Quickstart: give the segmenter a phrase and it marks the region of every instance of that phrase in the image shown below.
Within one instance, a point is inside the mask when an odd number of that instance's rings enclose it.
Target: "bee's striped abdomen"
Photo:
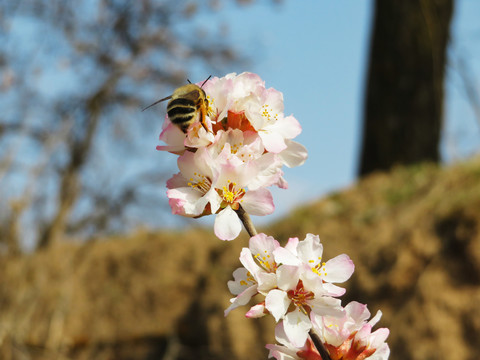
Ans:
[[[181,98],[177,98],[170,101],[167,107],[167,113],[169,118],[172,123],[180,127],[182,131],[186,132],[189,126],[194,122],[196,118],[196,114],[197,110],[195,102],[189,99]]]

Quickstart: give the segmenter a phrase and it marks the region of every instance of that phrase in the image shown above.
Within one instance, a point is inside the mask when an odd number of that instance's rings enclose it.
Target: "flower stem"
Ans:
[[[331,359],[327,351],[323,345],[319,337],[312,331],[310,331],[309,334],[311,339],[320,355],[322,360],[331,360]]]
[[[257,235],[257,232],[249,216],[242,207],[241,205],[240,205],[238,210],[236,210],[237,214],[242,222],[244,226],[250,237]]]

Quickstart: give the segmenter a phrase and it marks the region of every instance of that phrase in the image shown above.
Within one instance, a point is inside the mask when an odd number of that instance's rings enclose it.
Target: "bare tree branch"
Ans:
[[[6,31],[0,35],[0,64],[10,72],[4,83],[0,72],[0,106],[5,109],[0,122],[0,147],[10,147],[14,144],[19,144],[14,150],[0,155],[0,169],[4,191],[13,185],[15,178],[34,178],[23,183],[24,219],[30,219],[29,229],[38,235],[38,249],[58,241],[68,231],[73,234],[84,233],[80,227],[95,228],[97,232],[107,231],[115,223],[128,223],[123,221],[130,208],[146,206],[142,195],[150,185],[146,179],[139,176],[135,187],[121,179],[126,174],[145,171],[144,155],[138,152],[141,146],[145,147],[144,137],[160,131],[160,119],[148,122],[139,122],[140,112],[135,116],[131,109],[139,108],[193,76],[186,71],[193,63],[208,68],[221,69],[225,65],[240,59],[229,43],[218,34],[207,31],[198,31],[202,24],[194,21],[196,14],[203,9],[211,10],[205,3],[180,0],[175,2],[111,0],[96,0],[86,3],[41,0],[36,2],[0,2],[0,26]],[[111,159],[119,152],[126,153],[118,173],[109,171]],[[116,181],[126,188],[113,190],[107,187],[92,191],[100,183]],[[95,204],[104,210],[89,214],[84,203]],[[27,42],[17,30],[20,26],[29,32]],[[167,169],[160,163],[155,169],[160,174]],[[104,151],[106,147],[111,154],[110,159]],[[155,117],[155,112],[141,116]],[[34,160],[43,165],[38,169]],[[16,195],[7,194],[11,201]],[[115,207],[123,210],[110,211]]]

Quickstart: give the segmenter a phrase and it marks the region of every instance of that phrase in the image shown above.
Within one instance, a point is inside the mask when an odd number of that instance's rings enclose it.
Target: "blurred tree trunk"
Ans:
[[[377,170],[387,170],[397,164],[408,164],[424,161],[439,161],[439,144],[443,112],[443,88],[450,23],[453,13],[453,0],[384,1],[376,0],[372,35],[364,117],[362,146],[359,173],[362,176]]]
[[[118,82],[119,74],[113,72],[109,78],[104,82],[102,87],[86,101],[86,107],[89,115],[85,123],[86,128],[82,135],[72,135],[68,143],[70,160],[67,166],[63,169],[59,191],[58,206],[52,222],[47,225],[42,234],[37,245],[37,249],[43,249],[59,241],[64,234],[68,219],[81,190],[80,185],[80,174],[83,169],[91,150],[102,109],[107,104],[107,100]]]
[[[21,254],[20,239],[20,234],[19,230],[21,226],[20,222],[20,218],[27,204],[26,202],[21,199],[15,201],[11,201],[9,205],[10,209],[10,213],[7,217],[6,221],[0,225],[0,242],[5,244],[7,248],[7,254],[10,256],[17,256]]]
[[[140,109],[190,78],[205,75],[195,75],[187,69],[204,73],[224,73],[229,66],[243,64],[246,58],[237,53],[231,39],[216,28],[191,20],[205,11],[214,12],[223,1],[159,1],[97,0],[81,2],[39,0],[19,2],[0,1],[0,108],[9,110],[0,114],[0,177],[2,181],[0,199],[0,244],[11,253],[19,252],[18,240],[27,235],[32,237],[38,249],[46,248],[66,236],[85,239],[107,233],[127,231],[138,226],[159,226],[159,216],[169,216],[161,208],[163,191],[157,186],[168,173],[168,165],[148,161],[146,157],[156,158],[152,152],[145,153],[145,137],[157,131],[161,118],[154,111],[140,115],[153,121],[139,121]],[[30,24],[27,42],[23,41],[25,31],[22,26],[16,26],[19,19]],[[9,203],[22,200],[22,207],[10,212]]]

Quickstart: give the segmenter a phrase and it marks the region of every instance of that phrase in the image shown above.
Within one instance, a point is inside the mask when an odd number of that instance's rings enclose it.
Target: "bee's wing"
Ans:
[[[190,100],[194,102],[195,102],[199,99],[200,95],[200,94],[199,90],[195,89],[181,96],[182,98]]]
[[[164,98],[163,98],[146,107],[143,110],[142,108],[142,112],[153,106],[158,104],[159,103],[163,101],[168,100],[172,98],[172,95],[169,96]]]

